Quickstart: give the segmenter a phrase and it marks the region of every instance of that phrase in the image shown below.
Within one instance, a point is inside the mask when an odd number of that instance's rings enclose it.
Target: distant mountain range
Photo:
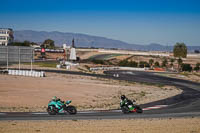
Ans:
[[[113,48],[134,50],[149,51],[172,51],[173,47],[174,46],[165,46],[158,44],[154,43],[147,45],[130,44],[119,40],[115,40],[103,37],[87,35],[86,34],[72,33],[65,33],[56,31],[50,32],[42,31],[22,30],[18,31],[14,31],[14,35],[15,41],[25,41],[25,40],[38,43],[42,43],[43,41],[47,39],[51,39],[54,40],[56,45],[58,46],[62,46],[62,44],[72,45],[71,44],[73,37],[75,40],[75,46],[80,47],[84,47],[107,48]],[[200,46],[188,46],[188,49],[189,51],[200,50]]]

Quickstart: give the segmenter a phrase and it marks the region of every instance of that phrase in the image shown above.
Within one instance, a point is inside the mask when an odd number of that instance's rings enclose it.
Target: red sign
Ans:
[[[45,51],[44,47],[43,49],[42,47],[41,52],[44,53]]]

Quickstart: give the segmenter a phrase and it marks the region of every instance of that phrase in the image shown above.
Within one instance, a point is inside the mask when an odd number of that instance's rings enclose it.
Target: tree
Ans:
[[[160,67],[160,65],[158,61],[157,60],[154,64],[154,67]]]
[[[199,71],[200,69],[200,63],[197,63],[195,67],[194,68],[195,71]]]
[[[120,66],[128,66],[128,62],[129,64],[128,60],[122,60],[117,64]]]
[[[191,72],[192,70],[192,68],[190,64],[184,64],[184,62],[181,66],[182,71],[187,71]]]
[[[181,66],[183,62],[181,58],[180,57],[177,61],[178,65],[178,70],[180,70],[180,66]]]
[[[45,40],[42,44],[41,47],[51,49],[55,48],[54,41],[50,39]]]
[[[145,61],[140,61],[139,63],[139,67],[142,68],[146,67],[150,67],[150,65]]]
[[[152,66],[154,62],[154,60],[152,59],[150,59],[149,62],[150,67],[152,68]]]
[[[177,42],[174,47],[173,51],[174,57],[178,57],[181,58],[179,57],[186,58],[187,56],[187,48],[185,44],[183,43],[179,43]]]
[[[13,42],[12,45],[15,46],[31,46],[31,42],[27,41],[23,41],[25,42]]]
[[[168,63],[168,61],[165,57],[164,60],[162,62],[162,67],[166,67]]]
[[[128,64],[128,66],[133,67],[137,67],[138,65],[138,63],[134,61],[130,61]]]
[[[171,58],[170,61],[171,62],[170,65],[172,68],[173,69],[174,64],[173,64],[175,60],[174,58]]]

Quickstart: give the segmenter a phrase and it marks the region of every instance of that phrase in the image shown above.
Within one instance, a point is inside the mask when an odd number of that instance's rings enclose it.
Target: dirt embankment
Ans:
[[[47,77],[41,78],[26,77],[18,76],[4,75],[0,75],[0,111],[46,111],[46,107],[50,99],[54,96],[60,97],[63,100],[72,100],[72,104],[78,107],[78,110],[93,109],[114,109],[119,108],[120,95],[123,94],[127,95],[131,99],[135,99],[139,103],[145,103],[162,99],[176,95],[182,92],[182,91],[172,86],[162,86],[158,85],[156,86],[118,81],[82,76],[63,74],[50,73],[46,73]]]

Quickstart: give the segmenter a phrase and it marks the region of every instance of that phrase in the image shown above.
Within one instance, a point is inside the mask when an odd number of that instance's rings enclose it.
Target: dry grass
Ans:
[[[115,132],[124,133],[200,133],[200,118],[196,117],[198,118],[179,118],[153,119],[140,119],[118,120],[66,120],[60,121],[62,120],[44,121],[0,121],[0,132],[3,133],[25,133],[23,132],[30,133],[53,133],[58,132],[77,133],[81,132],[82,133],[105,133],[103,132],[110,133],[117,133]]]

